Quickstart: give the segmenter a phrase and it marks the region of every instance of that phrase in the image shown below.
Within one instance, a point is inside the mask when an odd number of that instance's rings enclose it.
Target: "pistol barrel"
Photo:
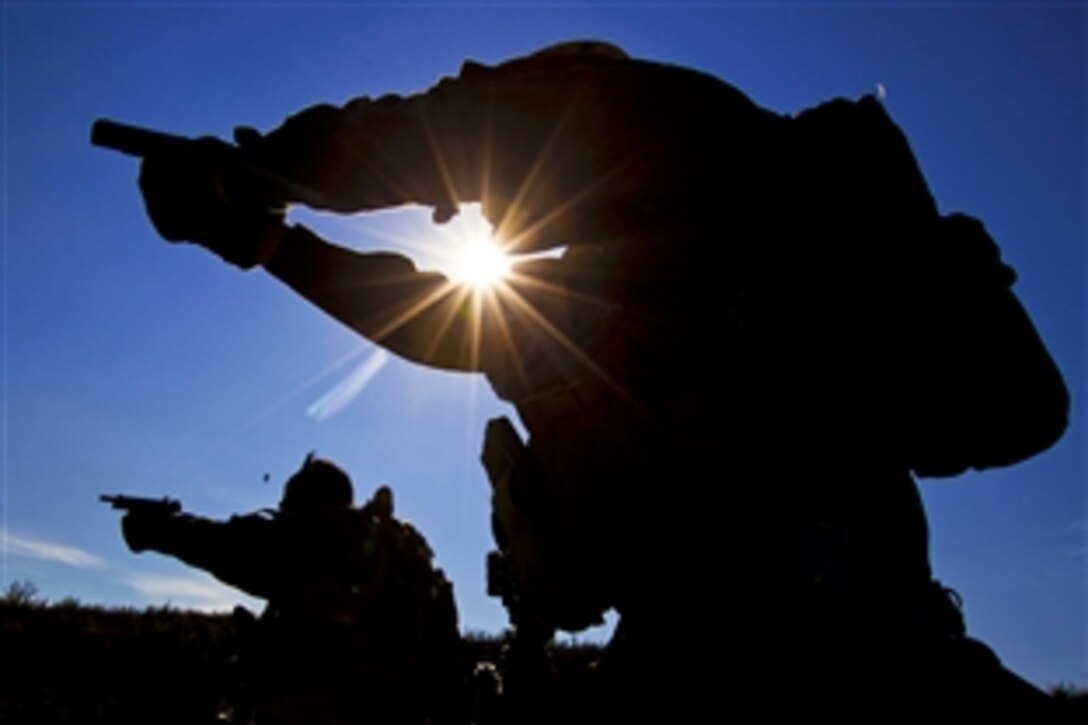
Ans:
[[[109,149],[141,158],[177,145],[190,142],[185,137],[121,123],[106,119],[98,119],[93,124],[91,130],[91,143],[96,146]]]

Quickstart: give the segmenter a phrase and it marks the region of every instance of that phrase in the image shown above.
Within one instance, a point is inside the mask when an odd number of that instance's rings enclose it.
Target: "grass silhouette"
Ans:
[[[87,606],[72,598],[51,603],[37,597],[34,586],[16,581],[0,599],[0,723],[184,723],[188,725],[212,722],[231,705],[230,693],[236,682],[231,660],[237,643],[235,624],[230,613],[213,614],[162,607],[140,609]],[[585,691],[580,685],[600,649],[592,645],[557,646],[553,654],[555,670],[568,685],[566,692]],[[465,638],[472,662],[497,662],[502,654],[503,638],[474,632]]]
[[[0,723],[161,723],[165,725],[212,723],[229,707],[234,675],[230,663],[237,639],[231,614],[212,614],[162,607],[141,609],[88,606],[69,598],[52,604],[38,597],[33,585],[16,581],[0,599]],[[571,713],[583,710],[594,662],[601,651],[595,645],[557,645],[551,654],[555,680],[552,692]],[[501,657],[503,638],[474,632],[465,638],[472,663],[497,663]],[[1050,690],[1055,698],[1071,701],[1074,713],[1088,714],[1088,690],[1058,684]],[[476,722],[502,723],[498,720],[479,717]]]

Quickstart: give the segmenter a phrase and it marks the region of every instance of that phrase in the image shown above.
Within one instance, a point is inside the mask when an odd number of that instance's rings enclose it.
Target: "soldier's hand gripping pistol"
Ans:
[[[126,512],[121,522],[123,536],[130,549],[135,552],[147,550],[155,532],[164,519],[182,514],[182,507],[180,501],[165,497],[157,499],[153,498],[123,495],[100,495],[99,500],[110,505],[115,509]]]
[[[312,201],[312,193],[263,167],[249,150],[260,136],[256,131],[246,128],[235,129],[234,144],[212,137],[188,138],[99,118],[91,128],[91,144],[142,158],[139,182],[149,217],[160,235],[171,242],[194,242],[209,249],[231,264],[246,269],[262,264],[271,257],[286,231],[284,221],[287,204],[293,201]]]

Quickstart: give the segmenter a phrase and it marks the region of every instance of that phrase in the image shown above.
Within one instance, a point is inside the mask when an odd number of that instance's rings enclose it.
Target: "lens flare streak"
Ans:
[[[364,390],[368,384],[380,371],[385,365],[390,355],[383,348],[378,348],[360,364],[354,371],[315,402],[307,410],[308,415],[320,422],[326,420],[341,411]]]

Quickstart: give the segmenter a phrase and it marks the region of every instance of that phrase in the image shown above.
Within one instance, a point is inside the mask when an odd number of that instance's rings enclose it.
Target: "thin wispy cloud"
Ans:
[[[1088,535],[1088,516],[1075,519],[1058,528],[1058,533],[1063,535],[1067,534],[1080,535]]]
[[[174,607],[208,612],[229,610],[240,604],[259,609],[259,604],[255,605],[255,600],[204,575],[182,576],[170,576],[150,574],[132,574],[122,581],[134,590],[149,604],[168,604]]]
[[[103,560],[79,548],[60,543],[16,535],[4,530],[0,530],[0,548],[5,556],[51,562],[84,569],[104,568],[106,564]]]
[[[1074,558],[1088,558],[1088,517],[1081,517],[1057,528],[1056,535],[1061,539],[1069,542],[1069,551]],[[1088,577],[1088,571],[1085,576]]]

